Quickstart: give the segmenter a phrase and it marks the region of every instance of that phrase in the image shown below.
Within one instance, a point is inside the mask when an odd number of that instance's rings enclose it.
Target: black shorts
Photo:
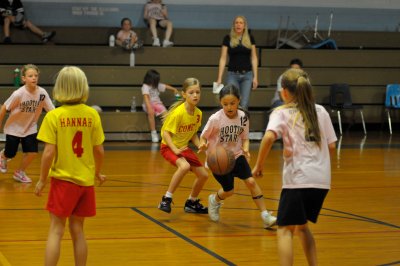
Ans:
[[[38,151],[38,146],[37,133],[33,134],[32,134],[25,137],[19,137],[10,135],[6,135],[6,141],[4,155],[8,158],[14,158],[18,150],[19,143],[21,143],[23,152],[26,153],[30,152],[37,153]]]
[[[242,155],[237,158],[235,162],[235,166],[231,172],[225,175],[219,175],[213,174],[216,180],[220,183],[222,187],[225,192],[230,191],[234,189],[234,177],[237,177],[243,180],[244,180],[248,178],[253,176],[252,175],[251,169],[246,158]]]
[[[156,27],[158,28],[165,29],[166,27],[161,26],[160,22],[164,20],[166,19],[164,19],[162,20],[156,20]],[[145,20],[145,21],[147,25],[147,27],[150,27],[150,25],[148,21],[149,20]]]
[[[309,221],[316,223],[325,198],[329,190],[328,189],[306,188],[299,189],[283,189],[281,193],[279,204],[277,221],[277,225],[281,226],[296,225],[301,225],[305,224]]]

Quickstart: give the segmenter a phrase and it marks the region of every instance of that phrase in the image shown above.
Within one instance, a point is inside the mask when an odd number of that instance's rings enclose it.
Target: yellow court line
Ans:
[[[3,266],[11,266],[11,265],[5,257],[1,251],[0,254],[0,264]]]

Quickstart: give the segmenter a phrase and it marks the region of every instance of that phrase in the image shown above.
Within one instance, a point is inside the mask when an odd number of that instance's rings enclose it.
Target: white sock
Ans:
[[[157,131],[155,130],[151,130],[152,135],[153,133],[156,134],[157,134]]]
[[[165,195],[165,197],[172,198],[173,197],[173,193],[171,193],[167,191]]]
[[[268,215],[266,216],[270,215],[269,211],[267,210],[265,210],[261,212],[262,216],[265,212],[265,215]]]
[[[198,200],[197,199],[197,197],[193,197],[190,195],[188,199],[192,201]]]

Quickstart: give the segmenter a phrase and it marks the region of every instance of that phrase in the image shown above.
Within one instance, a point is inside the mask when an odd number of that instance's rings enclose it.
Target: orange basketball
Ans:
[[[233,152],[224,148],[223,146],[219,145],[218,144],[215,148],[210,150],[207,155],[207,164],[209,168],[214,174],[221,175],[227,174],[233,170],[235,163],[235,158]]]

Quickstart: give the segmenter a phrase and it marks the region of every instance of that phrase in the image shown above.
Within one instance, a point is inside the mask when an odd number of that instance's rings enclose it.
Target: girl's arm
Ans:
[[[162,4],[162,7],[161,12],[164,17],[165,20],[168,20],[168,13],[167,8],[165,4]]]
[[[41,163],[40,177],[38,182],[37,183],[35,188],[35,192],[34,192],[36,196],[41,196],[43,190],[46,184],[46,182],[49,172],[51,166],[56,153],[56,145],[54,144],[45,143],[45,145],[42,156]]]
[[[175,88],[167,84],[165,84],[166,88],[167,89],[173,91],[175,95],[176,94],[180,92]]]
[[[245,139],[247,140],[243,140],[242,149],[244,153],[244,154],[248,161],[250,160],[250,156],[249,147],[250,143],[249,139]]]
[[[218,75],[216,83],[221,84],[222,82],[222,77],[225,70],[226,63],[227,59],[227,55],[228,47],[223,45],[221,49],[221,53],[219,62]]]
[[[2,123],[7,111],[6,108],[7,107],[3,104],[1,107],[0,112],[0,128],[2,127]]]
[[[181,152],[187,148],[187,146],[185,146],[179,149],[176,147],[172,140],[171,132],[164,130],[162,134],[163,134],[163,139],[172,151],[177,155],[181,153]]]
[[[200,142],[199,138],[196,132],[191,139],[192,142],[199,150]]]
[[[198,152],[206,151],[208,147],[208,143],[206,138],[201,136],[200,139],[198,148],[199,150]]]
[[[144,11],[143,16],[145,20],[148,20],[149,16],[148,18],[148,4],[146,4],[144,8]]]
[[[101,174],[101,171],[100,173],[103,164],[104,156],[104,149],[103,145],[97,145],[93,147],[93,152],[95,164],[95,176],[98,181],[100,186],[106,180],[106,176]]]
[[[144,103],[145,103],[148,113],[149,112],[152,110],[153,110],[151,106],[150,98],[149,94],[143,94]]]
[[[254,177],[261,177],[265,159],[269,153],[271,149],[272,145],[276,139],[275,133],[271,131],[268,130],[263,137],[260,146],[256,163],[252,171]]]
[[[258,59],[257,55],[256,46],[254,45],[252,45],[251,50],[251,59],[253,75],[252,88],[254,91],[258,86]]]

